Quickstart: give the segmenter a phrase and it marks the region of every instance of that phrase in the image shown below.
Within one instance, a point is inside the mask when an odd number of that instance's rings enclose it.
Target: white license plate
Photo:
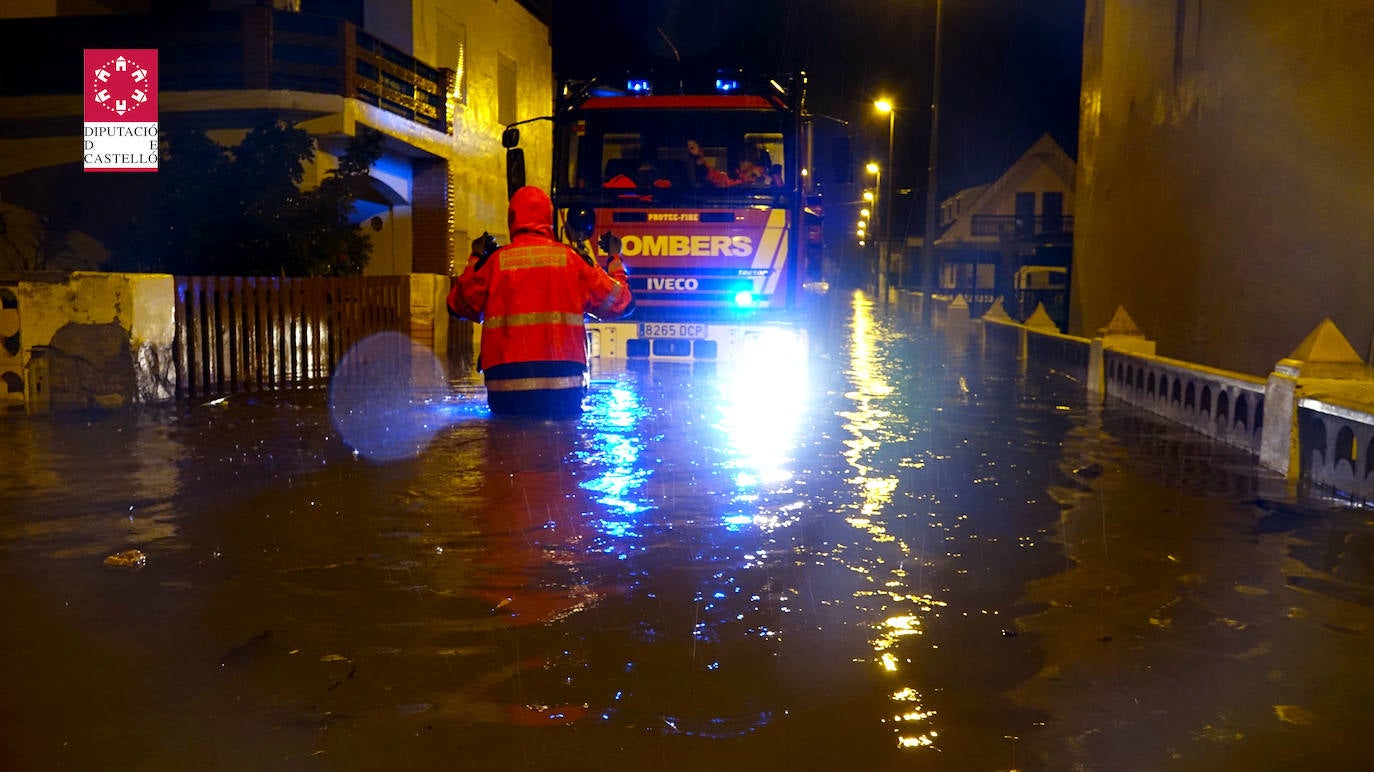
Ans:
[[[704,338],[706,334],[706,325],[699,323],[664,323],[642,322],[639,326],[639,338],[691,338],[695,339]]]

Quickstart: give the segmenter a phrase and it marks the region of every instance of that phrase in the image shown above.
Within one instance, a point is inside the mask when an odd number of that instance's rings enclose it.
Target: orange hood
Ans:
[[[533,186],[526,186],[516,190],[510,201],[508,211],[508,225],[512,242],[520,235],[536,235],[551,239],[554,238],[552,202],[547,193],[541,189]]]

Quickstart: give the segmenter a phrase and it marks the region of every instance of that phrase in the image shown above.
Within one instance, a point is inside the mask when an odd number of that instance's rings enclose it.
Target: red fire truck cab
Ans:
[[[805,75],[754,80],[718,73],[706,81],[630,79],[618,83],[570,82],[561,87],[554,122],[554,173],[550,191],[562,231],[568,240],[604,262],[596,243],[606,231],[619,237],[637,307],[632,319],[616,322],[588,321],[589,347],[592,356],[659,359],[713,360],[737,357],[766,338],[774,346],[780,336],[805,341],[803,315],[808,299],[826,288],[821,269],[820,204],[812,183],[810,125],[803,113]]]

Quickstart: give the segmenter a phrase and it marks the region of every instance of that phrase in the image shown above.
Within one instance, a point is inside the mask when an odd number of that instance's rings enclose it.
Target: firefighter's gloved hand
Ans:
[[[493,236],[484,231],[481,236],[473,240],[471,254],[480,258],[486,258],[499,247]]]
[[[621,239],[609,231],[603,233],[599,239],[598,244],[603,253],[609,255],[620,255],[622,247]]]

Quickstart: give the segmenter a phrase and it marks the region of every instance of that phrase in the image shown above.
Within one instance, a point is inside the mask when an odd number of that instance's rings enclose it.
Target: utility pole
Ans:
[[[936,215],[938,202],[937,181],[938,125],[940,97],[942,0],[936,0],[932,86],[931,119],[926,196],[925,227],[922,243],[922,318],[923,323],[929,324],[932,317],[933,296],[937,280],[934,262],[934,242],[936,234]]]

